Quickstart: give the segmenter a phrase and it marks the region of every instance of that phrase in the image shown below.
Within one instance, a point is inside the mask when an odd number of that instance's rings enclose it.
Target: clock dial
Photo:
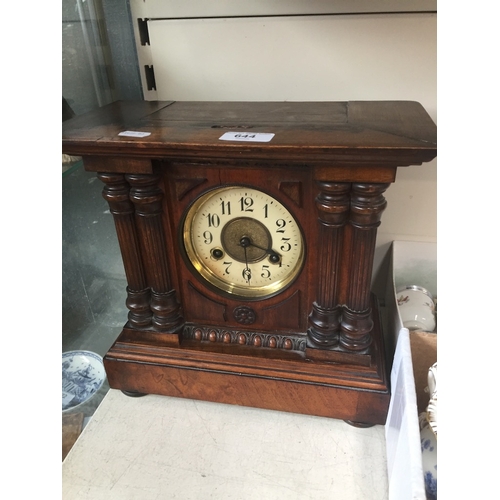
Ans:
[[[218,289],[237,297],[258,299],[273,295],[287,287],[296,277],[300,271],[304,260],[304,247],[302,235],[299,225],[290,212],[276,199],[262,191],[242,186],[230,186],[212,190],[199,197],[189,209],[185,219],[183,230],[183,239],[186,255],[197,273]]]

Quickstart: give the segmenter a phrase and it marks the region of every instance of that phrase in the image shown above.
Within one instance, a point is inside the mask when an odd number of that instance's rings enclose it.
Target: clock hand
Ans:
[[[249,238],[245,237],[242,237],[240,241],[240,245],[242,246],[244,250],[245,264],[245,268],[242,273],[243,278],[250,284],[251,276],[251,272],[248,266],[247,249],[247,248],[251,243]]]
[[[242,237],[240,241],[240,245],[245,249],[245,255],[246,253],[246,248],[249,246],[253,246],[259,249],[265,251],[268,255],[269,253],[269,258],[272,263],[276,263],[280,262],[281,258],[281,255],[276,252],[271,248],[267,248],[267,249],[253,243],[250,238],[246,237]]]

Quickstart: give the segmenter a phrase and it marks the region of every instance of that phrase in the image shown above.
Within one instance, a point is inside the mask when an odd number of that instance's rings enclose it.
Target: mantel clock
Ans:
[[[63,152],[82,156],[86,170],[95,172],[104,185],[103,193],[113,215],[127,280],[126,302],[129,312],[122,332],[103,359],[110,386],[131,395],[159,394],[338,418],[360,425],[384,424],[390,397],[386,357],[377,303],[370,289],[376,234],[386,203],[383,193],[395,179],[397,168],[431,161],[436,155],[436,127],[420,104],[406,101],[298,102],[142,102],[117,102],[63,123]]]

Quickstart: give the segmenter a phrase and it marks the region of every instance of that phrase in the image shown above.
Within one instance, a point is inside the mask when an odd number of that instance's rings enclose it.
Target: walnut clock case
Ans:
[[[126,302],[129,312],[122,332],[103,360],[110,386],[131,395],[160,394],[344,419],[356,425],[385,424],[390,395],[382,331],[377,304],[370,287],[377,228],[386,205],[384,192],[395,179],[397,168],[431,161],[436,155],[436,127],[420,103],[405,101],[301,102],[117,102],[63,123],[63,152],[83,157],[85,169],[97,173],[114,218],[127,281]]]

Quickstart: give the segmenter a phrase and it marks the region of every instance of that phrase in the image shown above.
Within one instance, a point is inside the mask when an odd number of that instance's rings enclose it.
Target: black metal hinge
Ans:
[[[149,32],[148,27],[148,23],[149,19],[145,18],[147,19],[137,19],[139,32],[140,40],[141,45],[150,45]]]
[[[153,66],[150,66],[146,64],[144,66],[144,72],[146,75],[146,84],[148,88],[148,90],[156,90],[155,70],[154,70]]]
[[[156,90],[156,84],[155,80],[154,67],[151,65],[144,65],[147,88],[149,90]]]

